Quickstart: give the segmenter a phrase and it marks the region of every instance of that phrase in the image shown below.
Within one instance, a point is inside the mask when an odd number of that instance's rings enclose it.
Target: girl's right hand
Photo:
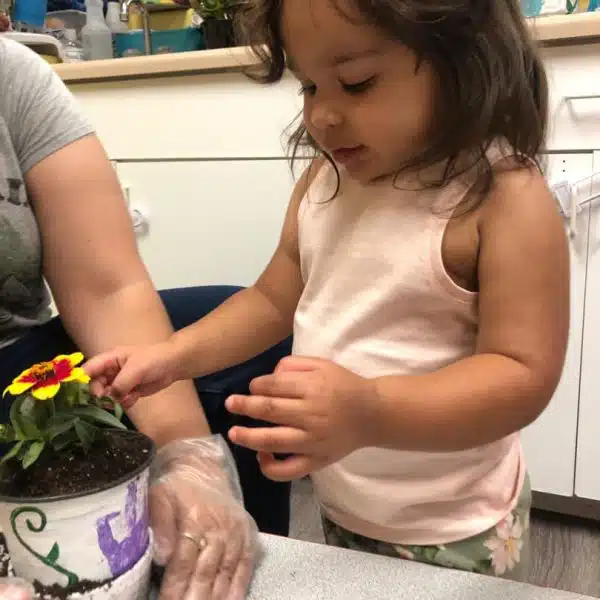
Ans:
[[[92,393],[99,396],[109,396],[120,403],[126,409],[131,408],[140,397],[152,395],[166,388],[178,379],[177,372],[178,359],[172,342],[162,342],[150,346],[132,347],[120,347],[108,352],[100,354],[88,361],[83,367],[91,380],[90,388]]]

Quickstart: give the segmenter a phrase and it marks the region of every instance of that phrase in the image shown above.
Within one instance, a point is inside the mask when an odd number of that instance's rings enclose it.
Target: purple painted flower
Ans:
[[[137,482],[133,481],[128,486],[125,508],[125,517],[128,535],[121,541],[117,541],[114,536],[111,525],[115,518],[120,516],[120,512],[111,513],[97,520],[97,534],[99,547],[108,561],[113,577],[117,577],[131,568],[141,557],[145,553],[149,542],[148,519],[148,509],[146,503],[139,520],[137,516],[137,497],[138,491]]]

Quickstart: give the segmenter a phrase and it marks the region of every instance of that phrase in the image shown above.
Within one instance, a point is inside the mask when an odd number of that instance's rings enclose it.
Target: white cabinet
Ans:
[[[301,111],[302,100],[298,93],[298,83],[289,74],[277,85],[263,85],[252,81],[242,73],[207,73],[192,76],[142,79],[69,86],[96,130],[112,160],[152,159],[157,161],[226,158],[273,158],[286,156],[287,143],[286,130]]]
[[[583,333],[583,348],[579,412],[579,428],[577,452],[575,496],[600,501],[600,289],[600,196],[597,201],[591,202],[587,272],[587,284]],[[591,195],[600,194],[600,175],[594,179],[588,191]],[[594,172],[600,172],[600,151],[594,154]]]
[[[543,48],[541,52],[547,72],[549,85],[549,132],[547,148],[551,150],[566,151],[598,150],[600,135],[600,43],[592,43],[583,45],[562,45]]]
[[[586,287],[586,267],[588,239],[589,206],[578,215],[575,235],[570,238],[571,260],[571,310],[569,344],[563,373],[557,390],[548,407],[535,423],[524,431],[522,437],[525,457],[531,476],[532,486],[535,491],[569,497],[573,496],[574,490],[576,451],[577,447],[578,409],[583,323]],[[555,183],[566,177],[571,181],[588,176],[592,171],[592,152],[584,154],[554,155],[549,157],[547,172],[550,183]],[[585,198],[589,190],[577,188],[577,200]],[[600,294],[600,276],[597,290]]]
[[[122,185],[128,193],[130,210],[137,211],[147,219],[147,230],[138,235],[139,249],[157,289],[209,284],[225,284],[248,285],[254,281],[267,264],[276,246],[294,182],[288,163],[285,159],[236,161],[128,162],[118,163],[117,170]]]

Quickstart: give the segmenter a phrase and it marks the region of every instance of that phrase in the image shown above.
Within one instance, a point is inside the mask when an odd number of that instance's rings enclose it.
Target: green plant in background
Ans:
[[[213,19],[228,20],[233,19],[234,13],[243,3],[241,0],[191,0],[191,6],[199,13],[202,18],[206,19],[213,18]]]
[[[12,448],[0,459],[0,464],[16,459],[24,470],[34,464],[46,449],[58,452],[77,444],[87,451],[97,439],[103,429],[127,429],[121,421],[123,413],[121,406],[108,397],[96,397],[91,394],[88,386],[89,378],[78,365],[84,360],[80,352],[67,356],[62,354],[51,361],[37,364],[21,373],[4,392],[3,397],[7,394],[15,396],[10,412],[10,423],[0,424],[0,442],[13,443]]]

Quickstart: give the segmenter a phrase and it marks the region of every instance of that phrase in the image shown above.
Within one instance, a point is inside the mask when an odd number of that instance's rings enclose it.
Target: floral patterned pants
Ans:
[[[335,524],[325,517],[322,517],[325,537],[328,544],[340,547],[411,560],[488,575],[502,576],[512,579],[521,579],[525,574],[529,545],[529,517],[532,499],[529,478],[526,478],[517,506],[508,516],[495,527],[476,536],[461,541],[440,545],[425,546],[397,545],[365,537],[351,532]]]

